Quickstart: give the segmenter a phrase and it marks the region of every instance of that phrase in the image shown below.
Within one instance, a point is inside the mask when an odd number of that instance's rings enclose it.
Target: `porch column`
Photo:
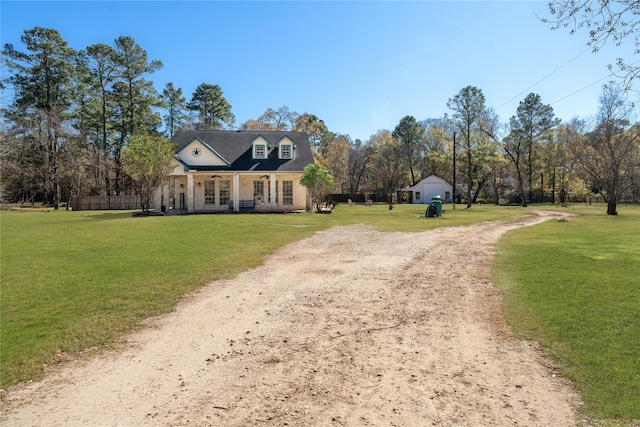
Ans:
[[[237,172],[234,172],[233,177],[233,211],[235,212],[239,212],[240,208],[240,201],[239,180],[239,176]]]
[[[270,176],[269,180],[270,186],[270,207],[272,212],[276,211],[277,200],[276,185],[276,176],[273,172]]]
[[[187,212],[194,212],[194,177],[192,173],[188,173],[187,176]]]

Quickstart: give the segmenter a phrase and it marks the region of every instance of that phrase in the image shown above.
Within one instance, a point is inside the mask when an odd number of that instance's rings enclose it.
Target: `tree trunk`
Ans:
[[[473,196],[473,202],[474,204],[477,203],[477,200],[480,193],[485,184],[485,180],[484,179],[478,181],[478,186]]]
[[[493,184],[494,194],[495,200],[494,198],[495,205],[499,205],[500,201],[499,193],[497,175],[496,177],[495,167],[494,169],[493,176],[493,180],[492,184]]]
[[[526,200],[526,198],[524,190],[522,174],[519,167],[516,165],[517,178],[518,180],[519,192],[521,199],[521,205],[522,207],[526,207],[528,206]]]
[[[553,204],[555,204],[556,183],[556,169],[554,166],[552,173],[552,183],[551,202]]]
[[[101,155],[104,168],[104,193],[106,197],[110,196],[110,176],[109,159],[108,148],[106,143],[107,142],[103,143]]]
[[[58,209],[61,198],[61,194],[58,170],[58,166],[59,152],[57,140],[57,134],[55,128],[55,124],[51,117],[51,113],[49,110],[47,121],[47,131],[48,163],[48,167],[51,202],[55,210]]]
[[[617,204],[615,201],[611,201],[607,203],[607,214],[610,215],[617,215]]]
[[[567,199],[565,183],[565,172],[563,167],[562,171],[561,178],[560,201],[562,203],[564,203],[568,201]]]
[[[472,158],[471,151],[470,147],[468,147],[467,152],[467,158],[468,162],[467,167],[468,167],[467,176],[467,204],[466,208],[470,208],[472,205],[472,201],[471,197],[472,193],[472,187],[473,183],[472,174]]]

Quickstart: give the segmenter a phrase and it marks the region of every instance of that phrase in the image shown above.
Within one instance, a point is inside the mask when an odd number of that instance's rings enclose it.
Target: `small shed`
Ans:
[[[440,196],[444,202],[449,203],[453,202],[453,189],[451,185],[443,179],[431,174],[411,187],[403,188],[398,191],[409,195],[408,202],[415,204],[426,204],[430,203],[432,197]]]

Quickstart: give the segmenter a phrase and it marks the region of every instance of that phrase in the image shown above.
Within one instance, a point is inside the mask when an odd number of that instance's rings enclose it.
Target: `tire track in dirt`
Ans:
[[[130,336],[128,349],[69,364],[49,373],[45,381],[12,390],[4,397],[1,425],[190,426],[347,426],[426,426],[488,425],[575,426],[579,399],[569,383],[555,375],[551,363],[535,344],[513,338],[500,313],[500,293],[489,283],[493,245],[505,231],[546,220],[557,214],[546,212],[510,222],[496,222],[417,233],[382,233],[365,226],[337,227],[285,247],[265,260],[265,264],[232,280],[215,282],[188,298],[174,313],[149,321],[149,327]]]

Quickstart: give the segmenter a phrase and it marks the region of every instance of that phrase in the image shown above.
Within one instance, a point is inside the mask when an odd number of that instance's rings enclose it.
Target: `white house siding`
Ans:
[[[446,201],[450,201],[452,196],[452,186],[442,179],[434,175],[428,177],[423,179],[413,186],[411,187],[402,189],[401,191],[406,191],[411,192],[411,203],[426,204],[430,203],[432,197],[439,196]],[[417,197],[417,193],[421,193],[419,199]]]
[[[225,166],[227,165],[225,161],[208,147],[200,141],[194,141],[187,147],[180,151],[180,158],[186,163],[192,166]],[[199,150],[198,156],[194,156],[194,150]]]
[[[429,203],[432,197],[437,196],[441,196],[444,200],[445,196],[444,185],[440,183],[426,183],[422,186],[421,195],[421,201],[418,203]],[[418,189],[415,190],[418,191]]]

